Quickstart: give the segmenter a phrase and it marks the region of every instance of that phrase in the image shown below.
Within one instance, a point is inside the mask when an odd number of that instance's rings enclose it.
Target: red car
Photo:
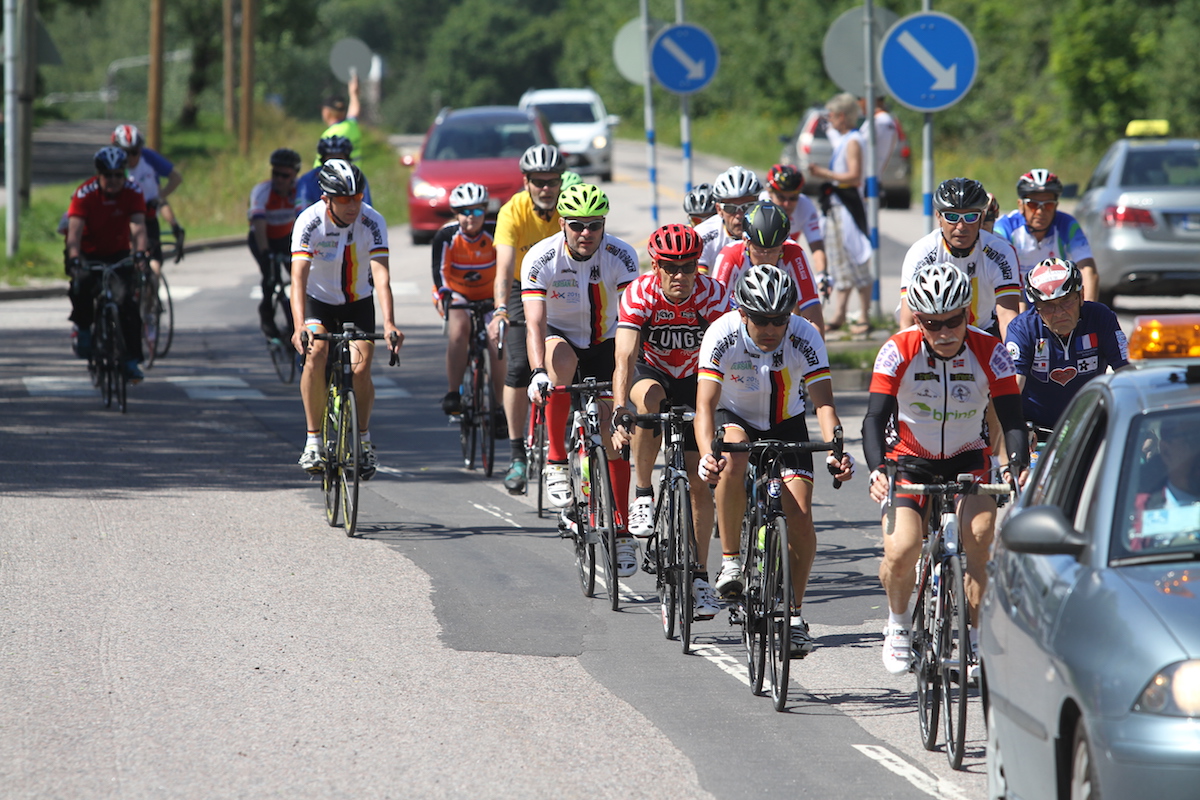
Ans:
[[[528,147],[544,143],[555,144],[547,123],[539,114],[512,106],[486,106],[454,110],[448,108],[441,111],[427,133],[419,155],[405,157],[402,162],[414,168],[409,180],[408,195],[411,234],[414,244],[425,244],[431,241],[437,230],[453,218],[448,202],[449,195],[455,186],[465,182],[480,183],[487,187],[490,197],[489,216],[494,217],[500,206],[524,187],[518,161]]]

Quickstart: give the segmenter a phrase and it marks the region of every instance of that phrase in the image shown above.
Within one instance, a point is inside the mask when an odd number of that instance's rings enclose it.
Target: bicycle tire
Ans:
[[[660,487],[660,493],[656,505],[654,521],[654,529],[656,584],[659,598],[661,621],[665,637],[669,639],[674,639],[676,631],[678,595],[678,585],[674,577],[674,561],[677,549],[673,538],[674,498],[673,493]]]
[[[141,290],[144,294],[140,301],[142,322],[142,338],[144,365],[148,369],[154,365],[156,355],[155,348],[158,337],[158,323],[161,316],[161,303],[157,297],[150,297],[150,290],[154,280],[153,273],[142,273],[141,284]],[[152,338],[149,333],[153,329],[155,334]]]
[[[115,303],[110,303],[105,306],[104,315],[106,357],[108,362],[108,374],[107,387],[105,395],[105,407],[110,407],[115,398],[120,406],[120,386],[124,380],[124,355],[123,339],[121,331],[119,311]]]
[[[283,288],[278,288],[272,305],[275,324],[280,333],[280,345],[269,341],[268,348],[276,373],[282,383],[289,384],[294,381],[296,367],[297,355],[291,343],[294,330],[291,317],[290,300]]]
[[[169,287],[169,283],[165,275],[159,275],[158,301],[159,305],[158,335],[155,345],[155,357],[160,358],[165,358],[169,352],[173,342],[174,325],[173,302]]]
[[[357,410],[356,394],[351,390],[346,390],[341,405],[341,418],[339,426],[339,465],[341,470],[342,504],[343,525],[347,536],[354,537],[356,530],[360,490],[362,455]]]
[[[588,524],[592,526],[600,543],[600,550],[603,557],[604,575],[609,597],[611,610],[615,611],[619,610],[619,579],[617,571],[616,548],[616,532],[612,484],[609,476],[607,454],[603,446],[590,446],[589,451],[590,483]]]
[[[937,740],[941,698],[941,673],[938,669],[932,623],[935,618],[936,599],[932,590],[932,561],[929,552],[922,554],[922,572],[910,630],[912,642],[914,673],[916,677],[919,730],[923,747],[930,751],[934,750]]]
[[[460,430],[460,444],[464,467],[469,470],[475,470],[475,448],[478,430],[475,417],[476,411],[473,406],[475,399],[468,381],[467,391],[461,392],[461,408],[459,418]]]
[[[688,655],[691,651],[691,624],[694,619],[695,606],[693,587],[693,528],[690,498],[686,479],[680,476],[675,479],[672,494],[674,507],[672,540],[675,546],[674,554],[675,566],[673,573],[676,582],[677,604],[679,620],[679,630],[682,652]]]
[[[340,484],[341,474],[338,462],[337,445],[339,438],[339,425],[340,391],[332,386],[327,397],[327,402],[322,421],[321,440],[323,462],[322,481],[327,521],[331,527],[336,527],[339,523],[341,489]]]
[[[473,391],[476,397],[475,407],[477,411],[478,437],[481,464],[485,477],[492,477],[494,470],[495,435],[494,426],[494,413],[492,393],[490,361],[486,349],[481,353],[477,353],[473,371]]]
[[[583,493],[579,485],[580,475],[580,446],[578,442],[573,441],[569,456],[569,477],[572,489],[572,501],[570,507],[574,514],[574,526],[571,530],[575,553],[577,571],[583,595],[589,598],[593,597],[595,593],[596,565],[596,548],[594,542],[589,541],[589,532],[587,521],[588,506],[582,499]],[[540,425],[544,433],[545,428],[543,415]]]
[[[543,473],[547,450],[547,437],[544,412],[532,404],[531,405],[535,410],[532,417],[533,423],[532,448],[527,448],[527,475],[526,492],[531,484],[536,484],[537,508],[537,514],[539,518],[543,518],[545,507],[544,496]]]
[[[970,647],[969,640],[969,611],[966,601],[962,556],[956,555],[950,558],[943,570],[942,583],[943,606],[941,636],[942,691],[947,758],[953,770],[961,769],[964,753],[967,706],[969,694],[968,668]]]
[[[743,565],[743,640],[747,653],[747,663],[752,694],[761,696],[765,675],[766,645],[763,611],[764,576],[762,572],[764,564],[763,554],[758,544],[757,529],[757,512],[751,504],[743,521],[742,539]],[[752,495],[747,502],[754,504],[755,499]]]
[[[766,623],[768,659],[771,682],[771,694],[775,711],[783,711],[787,702],[791,652],[790,643],[790,625],[794,610],[794,597],[792,587],[786,521],[781,517],[775,517],[768,531],[766,569],[767,573],[764,618]]]

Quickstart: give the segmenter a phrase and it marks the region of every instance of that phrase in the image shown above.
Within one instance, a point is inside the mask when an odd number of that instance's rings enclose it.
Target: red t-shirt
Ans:
[[[79,186],[72,196],[68,212],[68,217],[81,217],[84,221],[84,229],[81,247],[82,254],[94,257],[104,257],[131,250],[130,219],[134,214],[146,214],[146,207],[143,193],[136,183],[128,180],[116,196],[108,196],[101,190],[98,177],[93,177]]]

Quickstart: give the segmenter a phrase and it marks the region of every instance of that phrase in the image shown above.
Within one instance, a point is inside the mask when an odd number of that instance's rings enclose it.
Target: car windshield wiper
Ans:
[[[1200,550],[1172,550],[1124,557],[1111,560],[1109,565],[1113,567],[1146,564],[1193,561],[1200,560]]]

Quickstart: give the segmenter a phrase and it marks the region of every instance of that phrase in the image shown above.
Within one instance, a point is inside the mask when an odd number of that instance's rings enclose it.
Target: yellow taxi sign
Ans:
[[[1126,137],[1132,138],[1141,137],[1164,137],[1168,135],[1170,131],[1169,120],[1132,120],[1127,125],[1125,133]]]
[[[1170,358],[1200,358],[1200,314],[1179,314],[1159,316],[1140,316],[1135,319],[1133,332],[1129,339],[1129,360],[1140,360]]]

